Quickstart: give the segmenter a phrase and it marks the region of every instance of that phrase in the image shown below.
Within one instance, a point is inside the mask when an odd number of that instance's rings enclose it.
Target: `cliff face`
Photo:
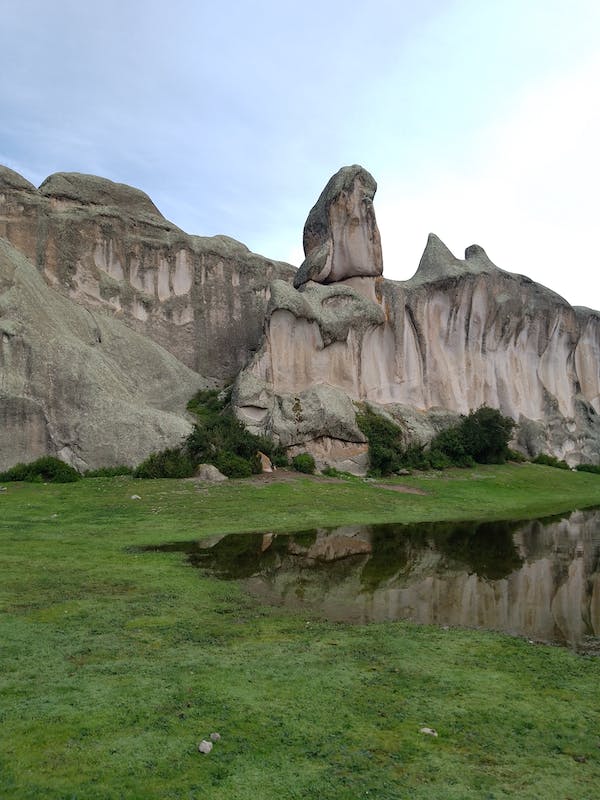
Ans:
[[[286,445],[306,444],[320,461],[331,461],[331,451],[351,453],[354,464],[344,463],[345,468],[363,469],[365,445],[347,405],[335,425],[323,426],[325,407],[305,404],[317,385],[325,386],[340,399],[345,397],[382,406],[403,424],[409,436],[427,440],[437,428],[440,409],[459,415],[486,403],[519,422],[518,443],[530,454],[545,451],[575,463],[581,460],[598,461],[600,446],[600,313],[574,308],[558,295],[526,278],[497,268],[478,245],[467,249],[464,260],[456,259],[437,237],[431,235],[414,278],[404,282],[385,281],[356,268],[358,258],[346,258],[349,268],[335,284],[313,272],[313,279],[295,289],[279,281],[273,285],[262,347],[237,380],[236,399],[239,417],[258,431],[272,433]],[[338,230],[340,209],[335,216]]]
[[[291,266],[255,255],[239,242],[224,236],[208,237],[190,236],[165,219],[144,192],[100,178],[72,173],[60,173],[50,176],[38,189],[14,172],[0,166],[0,234],[42,271],[50,285],[79,304],[108,313],[165,348],[191,369],[220,382],[233,378],[259,344],[271,280],[278,278],[291,279],[295,270]]]
[[[3,425],[0,460],[3,467],[50,451],[81,467],[137,461],[153,450],[176,444],[190,427],[183,407],[196,388],[235,379],[235,413],[255,432],[272,435],[293,452],[308,449],[322,462],[360,473],[367,467],[367,444],[355,420],[356,402],[374,403],[401,423],[408,439],[425,441],[459,414],[487,403],[518,421],[517,443],[531,455],[544,451],[574,462],[600,459],[600,313],[574,307],[546,288],[496,267],[479,246],[468,247],[464,259],[457,259],[436,237],[431,235],[415,276],[404,283],[383,280],[381,246],[373,205],[376,183],[364,169],[345,167],[330,180],[309,215],[304,231],[305,261],[299,270],[254,254],[232,238],[189,236],[164,218],[146,195],[136,189],[91,176],[61,173],[49,177],[38,189],[10,170],[0,167],[0,330],[2,334],[0,404]]]
[[[187,400],[207,382],[158,345],[112,317],[85,309],[50,288],[34,265],[6,241],[0,239],[0,469],[47,454],[56,455],[80,469],[138,463],[152,451],[178,444],[192,429],[185,410]]]

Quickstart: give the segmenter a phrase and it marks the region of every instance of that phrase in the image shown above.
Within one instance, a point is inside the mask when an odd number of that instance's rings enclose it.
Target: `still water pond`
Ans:
[[[222,579],[240,581],[249,592],[265,601],[303,609],[333,621],[364,623],[405,619],[420,623],[486,628],[524,636],[536,641],[559,643],[580,651],[600,654],[600,509],[526,522],[395,524],[318,529],[289,534],[270,533],[229,535],[195,542],[183,542],[147,549],[185,552],[192,564]]]

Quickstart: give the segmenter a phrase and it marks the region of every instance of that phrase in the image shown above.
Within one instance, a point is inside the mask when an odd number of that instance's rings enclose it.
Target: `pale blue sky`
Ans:
[[[600,4],[595,0],[412,0],[253,2],[106,0],[100,4],[71,0],[0,0],[1,32],[0,71],[0,160],[37,184],[54,171],[77,171],[97,174],[144,189],[167,217],[190,233],[231,235],[267,256],[300,263],[303,221],[329,176],[344,164],[362,163],[380,183],[375,204],[384,247],[384,275],[397,279],[407,279],[415,270],[429,230],[438,233],[458,256],[473,241],[483,245],[499,267],[528,274],[576,303],[600,307],[599,259],[593,245],[599,210],[597,188],[600,183]]]

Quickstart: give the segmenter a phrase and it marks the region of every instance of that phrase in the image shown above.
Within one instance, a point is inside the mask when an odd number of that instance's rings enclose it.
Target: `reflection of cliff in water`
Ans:
[[[264,599],[321,614],[330,620],[364,622],[408,619],[421,623],[489,628],[527,636],[533,639],[593,649],[600,643],[593,638],[600,636],[600,511],[595,510],[539,521],[519,522],[358,526],[305,532],[293,535],[271,534],[231,535],[212,542],[189,543],[183,548],[194,563],[226,579],[241,579],[252,593]]]

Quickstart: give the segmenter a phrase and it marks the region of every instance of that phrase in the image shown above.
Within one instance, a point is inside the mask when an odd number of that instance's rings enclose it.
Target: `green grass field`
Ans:
[[[206,489],[188,481],[136,481],[128,478],[92,479],[68,485],[9,484],[0,497],[1,618],[0,671],[0,798],[56,799],[171,798],[230,800],[394,798],[550,798],[596,800],[600,795],[600,660],[491,633],[412,626],[403,622],[360,627],[334,624],[258,604],[235,585],[206,577],[187,565],[182,555],[134,551],[139,546],[229,532],[297,529],[360,522],[522,518],[550,514],[600,503],[600,476],[524,464],[403,477],[402,484],[426,491],[424,495],[398,493],[359,480],[337,483],[297,476],[281,482],[237,481]],[[196,744],[214,730],[223,736],[209,756],[198,754]],[[437,739],[418,732],[423,725],[437,729]]]

